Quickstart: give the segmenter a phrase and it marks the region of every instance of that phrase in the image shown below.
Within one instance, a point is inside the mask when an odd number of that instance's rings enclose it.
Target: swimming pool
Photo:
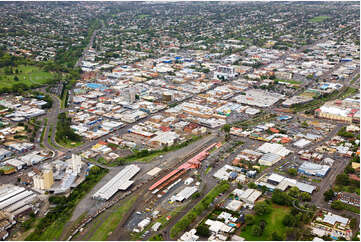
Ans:
[[[86,87],[93,89],[99,89],[103,90],[107,87],[102,84],[96,83],[89,83],[85,85],[88,86]]]

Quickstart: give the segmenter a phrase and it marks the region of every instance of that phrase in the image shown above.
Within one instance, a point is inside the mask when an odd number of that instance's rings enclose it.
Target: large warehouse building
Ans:
[[[298,168],[298,172],[301,173],[308,175],[314,176],[325,177],[330,169],[330,166],[326,165],[322,165],[310,162],[305,162]]]
[[[135,165],[128,165],[115,176],[107,183],[96,192],[92,197],[93,199],[106,201],[110,199],[117,191],[121,190],[125,190],[129,188],[134,182],[134,181],[129,180],[133,177],[140,171],[139,167]]]

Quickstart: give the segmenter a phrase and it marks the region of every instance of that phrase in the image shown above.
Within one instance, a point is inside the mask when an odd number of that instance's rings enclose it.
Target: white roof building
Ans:
[[[154,231],[158,231],[159,227],[160,229],[161,223],[159,222],[157,222],[150,228]]]
[[[124,168],[115,176],[107,183],[102,187],[93,195],[93,199],[106,200],[107,200],[113,196],[118,190],[126,190],[130,185],[134,183],[134,181],[130,181],[131,178],[137,174],[140,170],[139,166],[133,165],[129,165]]]
[[[340,223],[344,226],[348,225],[349,219],[338,215],[333,214],[329,212],[329,213],[325,215],[322,221],[329,224],[335,225],[336,222]]]
[[[174,199],[176,201],[181,202],[187,199],[193,195],[198,190],[197,187],[193,186],[194,187],[186,187],[177,194]]]
[[[273,165],[282,159],[282,157],[280,155],[271,153],[267,153],[263,155],[258,161],[259,164],[262,165],[267,166],[271,166]]]
[[[4,163],[10,166],[11,166],[15,167],[18,170],[22,169],[26,164],[26,163],[22,161],[15,158],[11,159],[8,160]]]
[[[140,223],[139,221],[138,227],[139,227],[141,231],[145,229],[144,228],[150,224],[151,220],[151,219],[147,217],[148,218],[143,219]]]
[[[45,159],[44,157],[36,154],[28,154],[19,158],[28,165],[28,166],[36,164]]]
[[[213,175],[215,178],[222,180],[226,180],[226,182],[229,178],[229,172],[227,172],[226,168],[228,167],[224,166],[223,167],[216,171]]]
[[[165,132],[161,132],[161,131],[156,133],[156,136],[150,139],[150,142],[155,142],[159,144],[160,145],[166,145],[170,146],[174,144],[176,140],[180,137],[177,133],[171,131]]]
[[[292,144],[295,146],[299,148],[303,148],[311,143],[311,141],[307,140],[302,138],[302,139],[299,140]]]
[[[235,200],[230,201],[227,205],[226,208],[227,209],[232,211],[236,211],[240,210],[240,209],[243,205],[243,203],[241,201]]]
[[[196,229],[193,229],[189,231],[184,233],[180,238],[179,241],[197,241],[199,238],[200,237],[196,235]]]
[[[205,224],[210,226],[209,229],[211,231],[215,233],[223,232],[228,233],[232,231],[233,229],[233,228],[223,223],[223,222],[211,220],[212,219],[207,219],[205,223]]]
[[[275,143],[264,143],[264,144],[260,146],[257,150],[262,152],[265,153],[271,153],[276,154],[284,158],[285,157],[290,153],[292,152],[283,146],[283,145]]]
[[[298,169],[298,173],[299,172],[303,173],[307,175],[323,177],[326,176],[330,168],[330,166],[326,165],[322,165],[315,163],[305,161]]]
[[[255,202],[262,194],[260,191],[254,189],[250,189],[250,188],[244,191],[240,190],[234,191],[239,198],[239,199],[248,204],[249,204],[253,205]]]

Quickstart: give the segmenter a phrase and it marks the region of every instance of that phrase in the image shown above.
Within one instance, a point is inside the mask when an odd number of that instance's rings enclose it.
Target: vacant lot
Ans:
[[[13,85],[22,83],[28,86],[30,86],[36,84],[44,84],[53,79],[54,78],[54,74],[47,72],[43,70],[39,67],[30,65],[20,65],[7,70],[5,69],[9,67],[0,68],[0,88],[5,88],[3,87],[11,88]],[[12,74],[8,72],[11,70]]]
[[[251,230],[252,226],[250,225],[246,226],[242,231],[240,234],[240,236],[245,238],[248,241],[267,241],[272,240],[272,233],[275,232],[284,237],[287,226],[283,225],[282,221],[285,215],[289,213],[290,208],[289,207],[281,206],[273,204],[271,213],[260,216],[255,215],[255,224],[259,224],[260,221],[263,220],[266,222],[266,226],[262,235],[261,236],[257,236],[253,235]]]

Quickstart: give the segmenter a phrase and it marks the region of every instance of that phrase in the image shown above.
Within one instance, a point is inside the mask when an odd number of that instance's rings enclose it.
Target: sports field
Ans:
[[[309,20],[309,22],[315,23],[322,22],[329,18],[329,16],[319,16],[315,17]]]
[[[12,67],[11,70],[12,74],[10,74],[5,69],[10,67],[6,67],[0,68],[0,89],[5,87],[10,88],[14,85],[17,84],[22,83],[28,86],[30,86],[36,84],[44,84],[53,79],[54,78],[54,74],[50,72],[47,72],[43,70],[39,67],[31,65],[20,65],[16,67]]]

